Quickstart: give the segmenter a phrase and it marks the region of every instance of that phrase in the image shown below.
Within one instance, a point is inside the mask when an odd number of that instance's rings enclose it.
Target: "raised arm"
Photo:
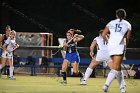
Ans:
[[[74,36],[74,41],[77,42],[82,41],[80,40],[84,39],[84,35],[80,35],[76,34]]]

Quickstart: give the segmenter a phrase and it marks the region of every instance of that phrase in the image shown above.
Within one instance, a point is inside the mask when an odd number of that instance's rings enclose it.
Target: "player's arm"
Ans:
[[[101,34],[104,40],[104,42],[108,42],[108,40],[107,36],[109,32],[109,28],[107,27],[105,27],[105,28],[102,33],[103,34]]]
[[[126,47],[128,45],[131,34],[131,30],[128,30],[128,31],[126,35]]]
[[[3,40],[4,36],[1,34],[0,37],[0,44]]]
[[[20,45],[16,43],[15,46],[12,51],[16,50],[19,46]]]
[[[8,38],[5,42],[2,47],[4,51],[8,51],[7,48],[8,44],[10,44],[10,38]]]
[[[80,35],[76,34],[74,36],[74,42],[78,42],[82,40],[83,38],[84,40],[84,35]]]
[[[63,50],[65,50],[66,52],[68,45],[68,43],[67,45],[66,40],[64,40],[63,45]]]
[[[97,43],[96,40],[93,40],[90,46],[90,55],[93,59],[94,55],[94,52],[93,52]]]
[[[4,51],[7,51],[7,44],[5,42],[3,46],[2,46]]]

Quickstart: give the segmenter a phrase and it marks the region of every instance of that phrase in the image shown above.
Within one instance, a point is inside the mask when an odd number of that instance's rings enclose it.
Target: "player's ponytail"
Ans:
[[[124,20],[126,16],[126,11],[123,9],[119,9],[117,10],[116,11],[116,15],[120,20],[121,22],[123,18]]]

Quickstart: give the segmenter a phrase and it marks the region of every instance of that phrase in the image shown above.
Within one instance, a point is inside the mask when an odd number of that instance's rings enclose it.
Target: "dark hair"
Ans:
[[[126,17],[126,11],[123,9],[118,9],[117,11],[116,9],[116,14],[120,20],[120,21]]]
[[[71,29],[66,32],[71,34],[72,37],[74,34],[74,33],[73,29]]]

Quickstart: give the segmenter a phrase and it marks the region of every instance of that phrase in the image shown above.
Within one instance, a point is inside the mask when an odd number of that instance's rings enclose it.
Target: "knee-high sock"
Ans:
[[[115,77],[117,76],[118,72],[118,71],[112,69],[109,73],[107,78],[106,81],[105,85],[109,86]]]
[[[67,76],[66,72],[62,72],[63,81],[64,80],[66,80],[66,76]]]
[[[10,77],[14,76],[13,75],[14,67],[10,66]]]
[[[125,84],[124,79],[124,77],[121,71],[118,71],[117,77],[116,75],[120,88],[124,87],[124,82]]]
[[[93,69],[92,69],[88,67],[86,70],[84,78],[84,80],[88,80],[88,79],[92,73]]]
[[[124,74],[123,71],[121,71],[122,75],[121,74],[122,78],[122,80],[125,87],[126,85],[124,78]]]

